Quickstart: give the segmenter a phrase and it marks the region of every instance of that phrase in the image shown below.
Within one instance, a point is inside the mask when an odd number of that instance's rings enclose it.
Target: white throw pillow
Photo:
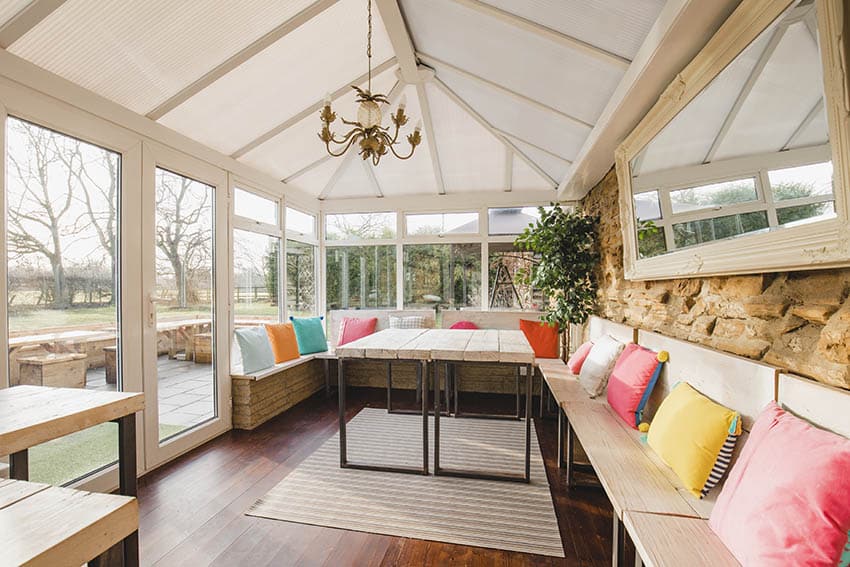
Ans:
[[[426,328],[426,320],[424,316],[404,316],[406,317],[389,316],[389,328],[396,329],[413,329]]]
[[[605,392],[609,377],[621,352],[625,345],[608,334],[596,340],[581,368],[578,379],[582,387],[594,398]]]

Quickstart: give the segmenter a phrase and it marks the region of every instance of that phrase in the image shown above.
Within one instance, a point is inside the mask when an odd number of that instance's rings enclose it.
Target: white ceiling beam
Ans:
[[[505,172],[504,191],[508,192],[512,191],[513,167],[513,153],[509,147],[505,147]]]
[[[0,28],[0,48],[7,49],[15,42],[36,26],[63,4],[66,0],[33,0]]]
[[[419,60],[428,65],[434,67],[444,67],[466,78],[496,90],[520,102],[532,105],[546,112],[552,113],[556,114],[565,119],[578,125],[589,129],[593,128],[593,124],[571,115],[525,95],[516,92],[497,83],[449,63],[421,52],[417,50],[417,56]]]
[[[298,170],[291,174],[281,180],[284,183],[288,183],[306,173],[314,169],[327,161],[333,157],[327,153],[321,157]]]
[[[302,25],[323,12],[338,2],[338,0],[317,0],[317,1],[255,41],[153,109],[145,115],[152,120],[159,119],[219,79],[278,41]]]
[[[495,127],[475,110],[462,98],[443,82],[439,78],[435,77],[434,82],[450,99],[458,105],[477,121],[481,125],[513,152],[517,156],[525,162],[544,179],[552,184],[553,188],[557,187],[557,182],[537,164],[532,160],[505,136],[498,131]]]
[[[793,145],[796,140],[799,136],[809,125],[823,110],[824,102],[822,96],[804,118],[783,146],[780,151],[786,150]]]
[[[384,196],[379,183],[375,174],[373,166],[370,161],[360,159],[361,163],[365,173],[370,183],[377,198],[383,198]]]
[[[779,25],[772,34],[759,58],[750,73],[732,107],[728,113],[703,160],[703,163],[710,163],[714,158],[720,146],[724,141],[734,122],[782,38],[788,26]]]
[[[601,61],[624,70],[628,68],[631,62],[630,60],[599,47],[522,17],[479,0],[453,0],[457,3],[478,12],[489,16],[523,30],[596,58]]]
[[[603,111],[574,159],[574,164],[561,181],[558,195],[560,199],[573,200],[580,199],[611,170],[616,149],[656,102],[658,98],[676,76],[704,46],[738,5],[741,0],[667,0],[625,74],[607,102]]]
[[[419,100],[420,104],[421,117],[426,136],[426,141],[428,145],[438,194],[445,195],[446,191],[442,169],[430,107],[430,103],[428,99],[424,83],[421,81],[416,84],[417,96]],[[426,76],[428,81],[433,80],[433,71],[423,69],[421,74]]]
[[[512,138],[530,146],[544,153],[569,165],[573,163],[571,160],[549,150],[512,133],[499,128],[495,128],[496,131],[510,139]]]
[[[325,103],[324,99],[309,106],[283,122],[272,128],[260,136],[246,144],[231,154],[232,158],[237,159],[241,157],[265,143],[299,122],[310,115],[321,110]],[[368,73],[364,73],[352,81],[348,82],[330,94],[331,101],[335,101],[346,94],[351,92],[351,85],[360,85],[368,80]],[[388,70],[394,66],[396,61],[395,56],[379,65],[373,69],[373,75],[378,75]]]

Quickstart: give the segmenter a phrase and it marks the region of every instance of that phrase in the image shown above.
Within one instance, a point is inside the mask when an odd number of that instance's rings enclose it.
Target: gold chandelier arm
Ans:
[[[401,160],[406,160],[413,156],[416,146],[411,143],[410,151],[405,157],[396,152],[392,143],[388,147],[395,157]]]
[[[347,143],[339,153],[334,153],[331,149],[329,143],[326,143],[326,149],[329,154],[333,157],[340,157],[345,154],[354,143],[357,139],[357,136],[353,136],[349,138]],[[349,136],[357,132],[353,131],[349,133]]]
[[[337,139],[333,134],[330,141],[338,145],[346,144],[352,136],[356,135],[359,131],[356,127],[347,133],[341,139]]]

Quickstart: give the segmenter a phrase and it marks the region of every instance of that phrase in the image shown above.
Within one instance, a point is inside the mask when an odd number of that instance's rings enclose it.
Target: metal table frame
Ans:
[[[515,374],[515,403],[516,407],[514,415],[475,413],[464,413],[459,410],[459,380],[456,369],[456,363],[451,361],[445,361],[447,368],[447,392],[448,390],[448,382],[451,381],[453,390],[452,394],[454,399],[454,409],[453,413],[454,417],[480,418],[489,419],[505,419],[518,420],[522,419],[521,403],[520,370],[524,365],[520,364],[516,365]],[[502,367],[508,363],[467,362],[465,364],[498,364]]]
[[[412,360],[408,361],[394,360],[394,362],[410,362],[416,364],[417,379],[420,385],[421,395],[421,413],[423,420],[422,436],[423,452],[423,462],[421,467],[417,467],[382,465],[373,465],[365,463],[353,463],[348,460],[345,409],[346,405],[345,364],[345,358],[341,357],[338,360],[338,388],[339,400],[338,407],[340,454],[340,467],[353,469],[428,475],[429,471],[428,414],[429,416],[428,399],[429,390],[428,386],[429,364],[428,360]],[[436,404],[439,412],[439,401]]]
[[[392,403],[392,391],[393,387],[392,380],[392,360],[386,360],[386,377],[387,399],[387,410],[389,414],[416,415],[421,414],[421,410],[403,409],[394,409]],[[417,398],[416,402],[420,403],[422,399],[423,383],[422,385],[423,375],[417,372],[416,396]],[[446,411],[441,415],[449,416],[449,391],[447,387],[446,392]],[[428,391],[428,385],[426,384],[423,389]]]
[[[524,474],[489,473],[485,472],[461,469],[445,468],[440,466],[440,403],[441,391],[439,375],[439,362],[434,360],[434,396],[435,400],[434,439],[434,476],[451,476],[484,480],[494,480],[530,483],[531,422],[532,418],[532,398],[533,364],[514,364],[516,368],[517,386],[519,380],[520,368],[525,367],[527,371],[525,408],[525,461]],[[467,414],[461,415],[455,414],[456,418],[480,418],[495,417],[482,414]],[[497,417],[511,419],[519,419],[519,398],[517,398],[517,417],[511,416],[494,416]],[[447,381],[452,363],[448,361],[442,361],[445,366]],[[496,364],[503,365],[510,364],[501,362]]]

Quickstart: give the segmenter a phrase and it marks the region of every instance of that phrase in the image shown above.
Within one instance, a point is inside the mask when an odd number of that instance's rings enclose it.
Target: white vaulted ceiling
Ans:
[[[12,53],[316,197],[326,199],[498,192],[550,192],[554,200],[558,184],[570,175],[573,164],[664,5],[660,0],[373,0],[373,91],[405,95],[410,122],[401,137],[421,118],[423,142],[409,161],[386,156],[377,167],[362,164],[358,156],[330,158],[317,136],[322,99],[331,93],[337,114],[351,119],[357,112],[351,84],[365,85],[366,0],[194,0],[186,3],[167,0],[64,0],[22,30],[19,16],[41,0],[0,0],[0,44]]]

